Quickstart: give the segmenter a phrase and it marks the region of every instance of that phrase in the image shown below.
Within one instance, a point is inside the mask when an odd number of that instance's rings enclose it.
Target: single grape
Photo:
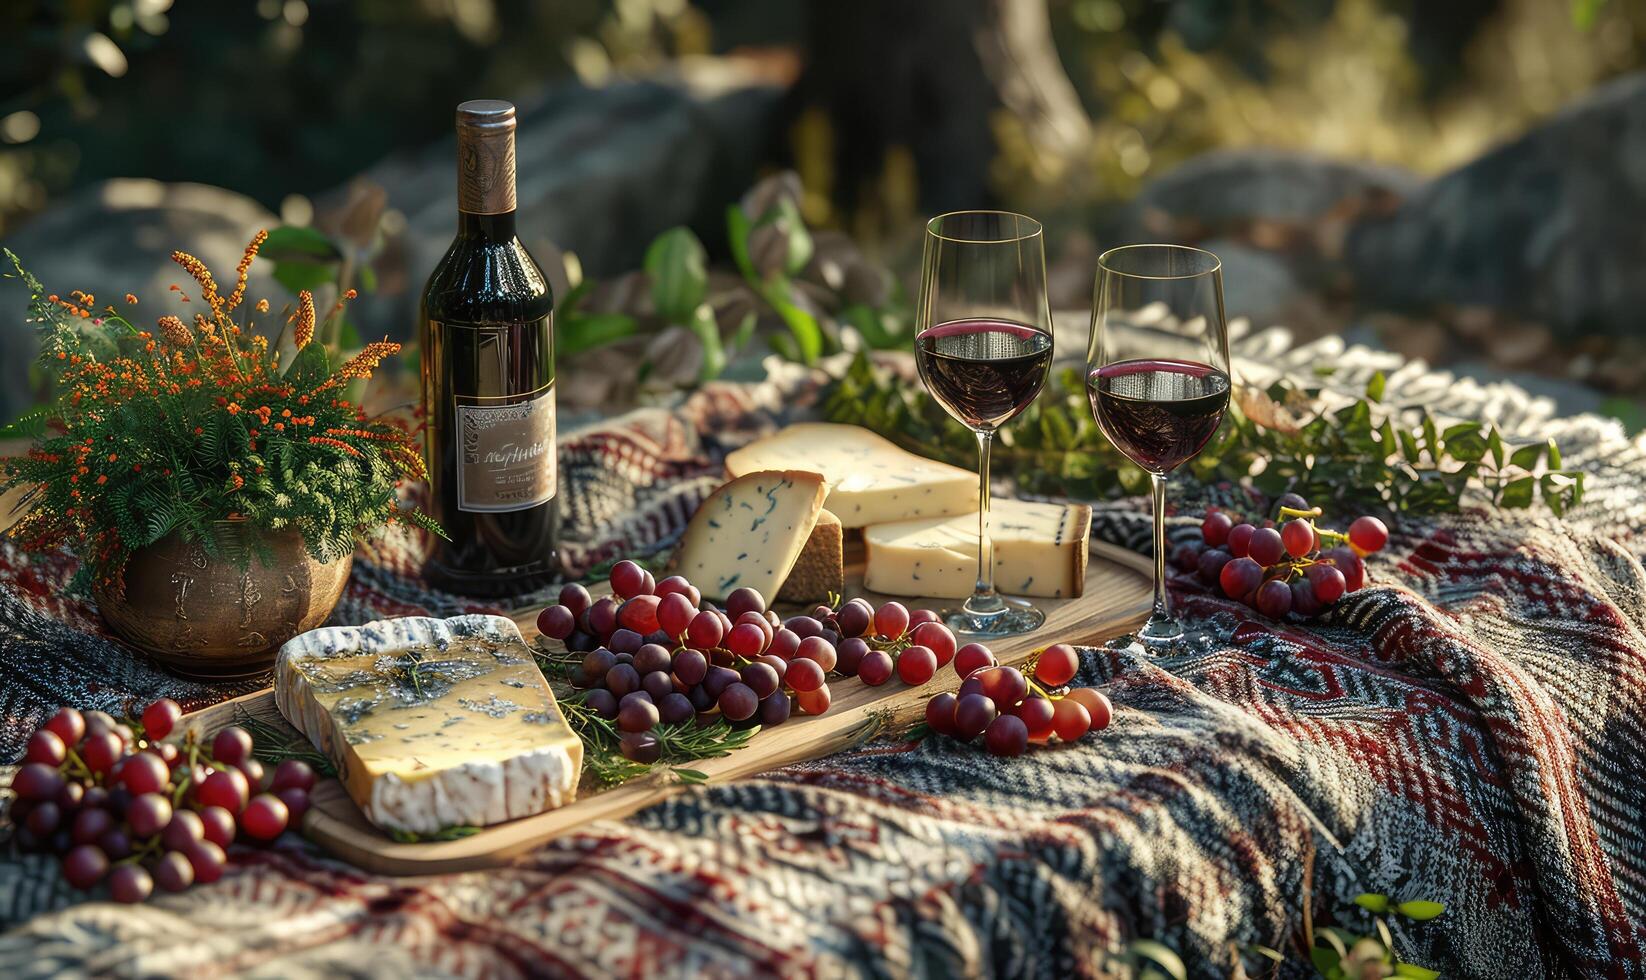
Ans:
[[[938,667],[936,655],[930,648],[916,644],[906,648],[897,657],[895,666],[899,677],[906,684],[916,687],[931,680]]]
[[[289,826],[300,827],[304,816],[310,805],[310,791],[298,787],[292,786],[273,791],[275,796],[279,798],[286,806],[289,814]]]
[[[998,709],[1004,711],[1019,702],[1028,695],[1027,680],[1015,666],[997,666],[983,671],[980,676],[983,688],[983,693],[993,701]]]
[[[749,686],[741,682],[729,684],[716,701],[722,714],[730,721],[743,721],[753,716],[759,707],[759,698]]]
[[[640,693],[647,694],[654,704],[675,691],[674,680],[668,671],[663,670],[649,672],[642,676]]]
[[[1191,572],[1197,570],[1200,551],[1195,545],[1188,543],[1183,543],[1176,546],[1173,550],[1170,557],[1172,566],[1181,572]]]
[[[1082,701],[1067,697],[1055,701],[1053,727],[1058,738],[1065,742],[1072,742],[1083,736],[1092,726],[1092,717]]]
[[[82,713],[71,707],[62,707],[47,720],[42,727],[51,732],[61,739],[65,746],[76,746],[86,733],[86,723]]]
[[[894,672],[894,664],[890,655],[883,650],[871,650],[860,659],[857,668],[857,676],[865,684],[871,686],[879,686],[887,682]]]
[[[615,594],[625,599],[645,594],[645,570],[635,562],[626,559],[613,564],[609,574],[609,586]]]
[[[110,867],[107,857],[99,848],[89,844],[79,844],[69,849],[62,862],[62,875],[71,886],[82,890],[91,888],[106,875]]]
[[[985,746],[988,752],[994,755],[1007,757],[1020,755],[1027,749],[1028,739],[1028,728],[1022,720],[1013,715],[1000,715],[990,722],[985,733]]]
[[[1049,687],[1060,687],[1066,684],[1073,678],[1079,667],[1079,658],[1073,646],[1066,643],[1058,643],[1046,648],[1039,656],[1034,669],[1035,678],[1042,684]]]
[[[737,671],[730,668],[716,665],[710,668],[702,685],[711,700],[717,700],[721,694],[730,684],[740,682],[740,676]]]
[[[780,681],[786,674],[789,662],[771,653],[767,653],[760,656],[757,661],[768,665],[774,670]]]
[[[612,632],[608,640],[608,647],[613,651],[614,655],[623,654],[636,654],[641,647],[645,645],[645,639],[639,632],[625,627],[620,627]]]
[[[1379,551],[1387,544],[1389,533],[1385,524],[1377,517],[1366,515],[1358,518],[1350,524],[1347,534],[1349,545],[1361,556]]]
[[[760,725],[767,727],[776,726],[788,720],[793,710],[793,703],[790,697],[782,691],[778,691],[760,702],[758,714]]]
[[[126,762],[121,771],[120,780],[134,795],[165,792],[170,787],[170,769],[158,755],[146,752],[141,752],[127,758]]]
[[[625,601],[618,611],[618,621],[621,626],[641,634],[647,634],[659,629],[658,609],[662,601],[654,595],[638,595]]]
[[[672,666],[672,655],[665,646],[649,643],[643,645],[635,652],[633,665],[636,670],[643,675],[656,671],[669,671]]]
[[[855,599],[842,606],[836,617],[842,635],[848,637],[861,637],[868,631],[872,623],[872,610],[864,600]]]
[[[227,768],[211,772],[195,789],[196,800],[204,806],[216,806],[224,808],[232,814],[240,813],[250,796],[250,786],[244,774],[237,769]]]
[[[959,734],[955,726],[955,709],[957,698],[953,693],[943,692],[932,697],[926,702],[925,717],[927,725],[936,733],[955,738]]]
[[[1208,513],[1201,526],[1202,537],[1205,544],[1211,547],[1217,547],[1225,543],[1234,524],[1233,520],[1225,513],[1217,511],[1213,511]]]
[[[561,605],[549,605],[542,610],[537,619],[537,629],[544,635],[557,640],[564,640],[577,630],[577,617],[568,607]]]
[[[1303,617],[1314,617],[1326,609],[1317,596],[1311,581],[1307,577],[1289,583],[1292,594],[1292,611]]]
[[[781,628],[781,624],[772,624],[771,619],[776,618],[774,613],[761,613],[751,611],[741,614],[734,622],[734,626],[746,624],[752,625],[761,631],[764,638],[763,643],[768,646],[772,641],[777,630]]]
[[[796,652],[796,657],[813,661],[826,673],[835,667],[838,661],[836,648],[820,636],[811,636],[802,640]]]
[[[1284,542],[1279,532],[1272,527],[1257,528],[1251,536],[1248,546],[1248,556],[1259,564],[1265,567],[1277,564],[1286,553]]]
[[[618,716],[618,726],[622,731],[633,732],[646,731],[656,726],[661,718],[655,705],[648,700],[635,699],[625,699],[620,706]]]
[[[96,732],[114,732],[119,724],[113,716],[106,712],[99,710],[91,710],[83,713],[87,735]]]
[[[1224,566],[1233,558],[1227,551],[1220,549],[1210,549],[1201,553],[1198,561],[1197,572],[1199,579],[1208,584],[1216,584]]]
[[[751,623],[741,623],[733,627],[726,639],[726,648],[739,657],[751,658],[763,652],[767,644],[766,637],[757,626]]]
[[[616,655],[609,649],[603,647],[587,652],[577,670],[584,682],[579,686],[592,687],[603,683],[605,675],[616,663]]]
[[[146,793],[135,796],[124,812],[126,823],[135,838],[147,838],[159,833],[170,823],[174,813],[173,808],[168,798],[158,793]]]
[[[691,686],[685,693],[695,712],[707,712],[715,706],[716,700],[714,696],[709,695],[702,684]]]
[[[1256,597],[1256,607],[1263,615],[1276,619],[1284,618],[1291,610],[1292,600],[1292,592],[1288,584],[1278,579],[1274,579],[1260,585]]]
[[[911,641],[915,644],[926,646],[936,655],[939,668],[946,666],[953,660],[957,651],[957,641],[952,631],[946,625],[933,621],[920,623],[911,629]]]
[[[185,848],[177,848],[187,859],[193,871],[194,882],[203,884],[215,882],[221,878],[226,867],[226,855],[223,849],[211,841],[197,840]]]
[[[111,896],[116,903],[133,904],[144,902],[152,893],[154,888],[153,878],[145,868],[136,864],[127,864],[114,867],[108,874],[108,880]]]
[[[67,747],[61,737],[51,730],[43,728],[31,734],[27,742],[24,757],[25,762],[43,764],[54,768],[61,765],[67,757]]]
[[[1240,557],[1231,560],[1222,567],[1219,579],[1221,588],[1226,596],[1238,599],[1253,591],[1262,584],[1263,568],[1258,562],[1249,557]]]
[[[686,579],[682,576],[672,575],[656,583],[653,592],[660,597],[665,597],[671,594],[678,594],[685,598],[691,608],[695,611],[701,601],[701,592]]]
[[[801,615],[792,617],[785,622],[785,627],[793,632],[802,639],[817,636],[822,630],[822,623],[817,619],[810,616]]]
[[[1279,514],[1280,508],[1288,508],[1301,511],[1307,511],[1311,509],[1304,497],[1292,492],[1288,492],[1281,495],[1275,502],[1275,513]]]
[[[1310,521],[1300,518],[1287,521],[1281,527],[1281,536],[1286,552],[1294,558],[1300,558],[1314,550],[1316,539],[1314,527]]]
[[[695,709],[688,697],[684,693],[672,692],[661,699],[657,704],[657,708],[660,721],[665,724],[676,724],[690,719],[695,713]]]
[[[955,708],[955,728],[960,738],[968,739],[983,733],[998,714],[995,703],[984,695],[976,693],[965,693],[958,697]]]
[[[90,841],[86,843],[95,843],[108,857],[112,861],[117,861],[128,856],[134,852],[135,846],[129,833],[124,829],[116,825],[101,835],[94,841]]]
[[[570,583],[562,587],[558,597],[558,604],[567,609],[575,618],[581,616],[589,607],[592,601],[590,594],[583,585],[576,583]]]
[[[1039,743],[1047,742],[1053,731],[1053,722],[1055,711],[1053,702],[1041,696],[1029,696],[1009,711],[1024,722],[1030,740]]]
[[[168,768],[175,768],[184,760],[176,744],[168,742],[163,742],[149,747],[148,751],[155,753],[167,764]]]
[[[607,673],[605,677],[605,686],[613,695],[619,698],[639,688],[640,684],[640,675],[632,663],[616,663]]]
[[[874,613],[874,626],[876,634],[883,639],[892,640],[899,638],[907,631],[910,622],[908,609],[900,602],[890,601],[879,607]]]
[[[1322,606],[1333,604],[1347,591],[1348,581],[1343,571],[1338,566],[1318,563],[1309,567],[1305,573],[1314,595]]]
[[[911,631],[916,627],[925,623],[935,623],[941,621],[938,613],[932,610],[923,608],[911,610],[909,614],[909,627]]]
[[[648,704],[655,704],[650,694],[643,690],[636,690],[619,699],[619,713],[621,716],[624,706],[632,702],[640,702]]]
[[[988,647],[980,643],[972,642],[960,647],[953,661],[955,672],[964,679],[982,667],[996,665],[996,658]]]
[[[20,799],[34,801],[53,801],[64,785],[64,778],[54,767],[38,762],[31,762],[20,767],[12,781],[12,788]]]
[[[85,786],[82,793],[80,802],[81,806],[89,808],[94,807],[108,807],[110,803],[110,795],[109,790],[101,786]]]
[[[609,720],[616,717],[618,709],[617,697],[609,690],[602,688],[596,688],[587,692],[583,697],[583,704],[601,718]]]
[[[1248,553],[1248,547],[1252,537],[1257,528],[1248,523],[1241,523],[1235,525],[1228,533],[1225,543],[1230,554],[1235,557],[1245,557]]]
[[[1332,563],[1344,577],[1346,592],[1358,591],[1365,583],[1365,571],[1364,564],[1360,556],[1347,546],[1339,546],[1322,553],[1320,557]]]
[[[759,614],[767,625],[774,631],[782,626],[782,620],[778,613],[774,610],[768,610]],[[748,615],[748,612],[743,615]]]
[[[784,660],[792,659],[799,651],[802,639],[799,635],[786,627],[775,631],[771,644],[768,648],[768,652],[777,656]]]
[[[63,815],[61,810],[53,800],[38,802],[28,812],[25,823],[30,832],[38,837],[45,838],[55,833],[63,822]]]
[[[736,590],[726,597],[724,609],[734,619],[746,612],[764,613],[768,607],[765,599],[756,589],[745,587]]]
[[[267,841],[279,836],[287,827],[290,817],[288,807],[277,797],[266,792],[252,798],[239,818],[240,829],[254,839]]]
[[[790,662],[783,681],[793,690],[801,693],[815,690],[824,684],[826,679],[823,669],[816,661],[801,658],[797,658]]]
[[[694,615],[687,628],[687,639],[691,646],[702,649],[710,649],[719,646],[725,632],[717,614],[710,611],[700,611]]]
[[[54,799],[58,806],[66,812],[76,811],[80,809],[83,802],[86,789],[84,785],[75,781],[66,781]]]
[[[203,838],[226,848],[235,839],[236,825],[234,815],[230,810],[220,806],[206,805],[198,811],[203,824]]]
[[[235,765],[249,757],[252,750],[252,738],[245,730],[236,726],[231,726],[217,733],[212,742],[212,758],[218,761],[230,765]]]
[[[650,732],[625,732],[620,736],[619,747],[620,753],[632,761],[643,764],[655,763],[661,756],[661,745],[656,735]]]
[[[588,607],[582,618],[585,622],[586,631],[598,638],[609,638],[617,628],[617,615],[618,603],[612,596],[603,596]]]
[[[852,636],[840,641],[836,651],[837,655],[836,670],[840,673],[847,676],[856,676],[859,672],[859,666],[863,658],[870,650],[868,643],[860,637]]]
[[[562,641],[567,650],[573,652],[586,652],[591,651],[600,645],[599,641],[591,634],[576,629]]]
[[[745,665],[740,672],[742,683],[752,690],[757,698],[764,699],[776,692],[781,682],[781,677],[775,669],[767,663],[757,661]]]
[[[79,749],[80,756],[92,773],[108,773],[124,753],[124,746],[117,735],[110,731],[101,731],[87,734]]]
[[[663,596],[657,605],[657,620],[661,629],[672,638],[677,638],[685,634],[692,620],[697,616],[698,612],[687,596],[677,592],[672,592]]]
[[[826,712],[832,703],[832,694],[827,684],[823,684],[815,690],[796,693],[794,697],[795,706],[803,713],[809,715],[820,715]]]
[[[155,882],[163,891],[180,892],[193,885],[194,877],[192,865],[184,854],[176,851],[169,851],[154,865],[153,872]]]
[[[707,673],[709,665],[707,657],[700,650],[687,648],[674,655],[672,664],[674,676],[683,684],[689,686],[701,683]]]
[[[187,849],[190,845],[203,839],[205,826],[203,819],[198,813],[190,810],[176,810],[161,833],[161,843],[169,849],[182,851]]]

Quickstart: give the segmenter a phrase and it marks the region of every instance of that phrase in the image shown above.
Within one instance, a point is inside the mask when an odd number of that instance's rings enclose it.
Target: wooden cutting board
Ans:
[[[436,874],[503,866],[558,836],[596,820],[621,818],[667,797],[684,786],[665,770],[615,787],[594,791],[586,785],[578,801],[556,810],[490,827],[472,836],[450,841],[399,844],[368,823],[336,779],[322,780],[314,790],[303,828],[305,835],[336,856],[369,871],[392,875]],[[831,754],[865,740],[879,731],[912,722],[923,715],[925,701],[933,694],[959,687],[959,678],[947,667],[926,685],[911,688],[894,678],[882,687],[870,687],[852,678],[831,677],[832,707],[820,716],[795,715],[784,724],[757,733],[746,746],[723,757],[689,764],[715,781],[728,780]],[[1067,600],[1035,600],[1047,614],[1046,624],[1034,633],[989,643],[1001,663],[1020,663],[1039,649],[1056,642],[1094,643],[1123,633],[1145,620],[1151,602],[1149,560],[1121,549],[1093,544],[1084,596]],[[277,710],[271,689],[228,701],[186,716],[185,724],[207,735],[247,717],[290,728]],[[529,643],[537,640],[536,607],[514,616]],[[848,575],[848,595],[864,595],[877,602],[887,598],[862,591],[857,575]],[[945,600],[904,600],[908,606],[939,608]]]

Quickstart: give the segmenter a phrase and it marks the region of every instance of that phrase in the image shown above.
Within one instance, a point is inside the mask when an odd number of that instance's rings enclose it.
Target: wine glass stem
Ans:
[[[1164,516],[1166,483],[1165,474],[1151,472],[1151,486],[1153,509],[1154,598],[1151,620],[1157,622],[1169,622],[1170,618],[1166,588],[1166,561]]]
[[[990,466],[993,430],[981,430],[976,432],[979,448],[979,534],[977,579],[972,599],[966,604],[975,612],[985,613],[997,611],[1001,604],[995,592],[992,553],[992,541],[989,533],[990,491]]]

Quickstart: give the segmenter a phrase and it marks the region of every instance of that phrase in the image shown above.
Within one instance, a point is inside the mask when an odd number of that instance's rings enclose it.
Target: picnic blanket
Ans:
[[[1392,372],[1386,397],[1560,441],[1567,464],[1590,471],[1588,501],[1563,521],[1535,509],[1404,521],[1369,565],[1372,583],[1308,625],[1272,623],[1180,576],[1172,582],[1179,610],[1213,635],[1204,649],[1150,662],[1120,648],[1085,651],[1081,680],[1106,686],[1118,712],[1102,736],[1004,761],[946,739],[891,736],[834,756],[732,783],[692,788],[625,821],[591,824],[508,870],[403,880],[364,874],[288,834],[275,848],[239,850],[223,881],[125,908],[72,893],[42,855],[0,856],[0,976],[94,973],[283,976],[908,976],[1124,976],[1127,944],[1148,936],[1179,952],[1194,976],[1245,976],[1244,946],[1258,942],[1287,952],[1283,975],[1307,975],[1302,921],[1366,924],[1350,902],[1366,890],[1447,904],[1438,920],[1392,924],[1402,958],[1464,976],[1646,976],[1646,783],[1646,493],[1646,442],[1597,417],[1554,418],[1551,405],[1509,385],[1479,385],[1329,339],[1299,348],[1275,328],[1235,338],[1236,370],[1243,378],[1336,364],[1334,383],[1351,389],[1375,368]],[[567,558],[573,569],[668,542],[717,479],[723,450],[807,406],[817,379],[792,369],[760,385],[710,385],[673,411],[649,410],[565,437]],[[68,567],[0,551],[1,759],[16,756],[20,731],[60,700],[107,708],[166,692],[194,705],[237,691],[186,685],[131,658],[101,634],[93,611],[59,591]],[[389,540],[364,549],[337,620],[477,608],[420,585],[410,544]],[[1145,502],[1100,506],[1095,534],[1146,550]],[[1174,537],[1192,535],[1205,499],[1239,502],[1238,487],[1174,488]]]

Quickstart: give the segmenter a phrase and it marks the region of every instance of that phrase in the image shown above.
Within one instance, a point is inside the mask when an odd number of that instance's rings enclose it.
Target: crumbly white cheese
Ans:
[[[906,452],[880,436],[858,426],[827,423],[798,423],[727,455],[727,470],[735,477],[762,470],[796,469],[819,473],[831,486],[825,505],[847,529],[915,518],[974,513],[978,510],[978,481],[975,473]]]
[[[1087,566],[1091,508],[1082,504],[1060,504],[994,499],[991,506],[990,529],[997,591],[1007,594],[1061,598],[1081,595]],[[907,521],[872,526],[865,530],[866,561],[864,583],[868,590],[894,595],[959,598],[971,595],[977,578],[978,519],[976,513],[961,516]]]
[[[568,726],[516,625],[503,617],[472,615],[445,619],[404,617],[353,627],[316,629],[283,645],[276,662],[275,699],[282,714],[334,763],[348,792],[371,822],[382,828],[428,834],[457,825],[483,826],[539,813],[573,800],[582,764],[583,744]]]
[[[813,471],[759,471],[737,478],[718,489],[700,505],[683,536],[674,569],[699,588],[706,599],[722,600],[739,588],[752,587],[769,601],[778,595],[820,515],[828,485]]]

